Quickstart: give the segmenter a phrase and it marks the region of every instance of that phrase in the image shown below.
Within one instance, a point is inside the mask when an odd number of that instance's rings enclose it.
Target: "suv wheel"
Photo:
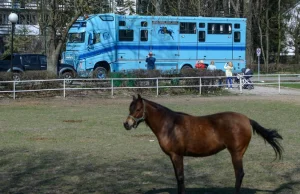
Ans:
[[[13,73],[12,79],[15,81],[21,81],[21,74],[19,73]]]

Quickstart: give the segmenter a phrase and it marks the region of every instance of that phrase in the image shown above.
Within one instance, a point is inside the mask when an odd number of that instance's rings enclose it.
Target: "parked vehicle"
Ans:
[[[47,70],[47,58],[45,55],[39,54],[14,54],[12,60],[12,67],[11,64],[11,57],[10,55],[6,57],[2,60],[0,60],[0,71],[4,71],[9,72],[13,71],[13,79],[16,80],[20,80],[23,72],[28,71],[34,71]],[[58,67],[57,75],[61,78],[68,79],[74,78],[76,75],[76,71],[73,67],[72,65],[58,63],[57,67]],[[67,82],[71,84],[71,81]]]
[[[189,68],[194,68],[195,61],[202,60],[208,64],[213,60],[217,68],[222,70],[225,63],[231,61],[234,65],[234,73],[241,72],[241,69],[245,67],[246,61],[245,55],[246,45],[246,18],[198,17],[166,16],[150,16],[128,15],[106,14],[95,14],[85,17],[81,17],[73,24],[68,33],[68,40],[66,44],[66,50],[62,55],[63,63],[71,64],[77,72],[79,77],[90,77],[105,78],[108,72],[114,72],[138,69],[146,69],[146,57],[150,51],[156,59],[156,69],[161,70],[179,70]]]

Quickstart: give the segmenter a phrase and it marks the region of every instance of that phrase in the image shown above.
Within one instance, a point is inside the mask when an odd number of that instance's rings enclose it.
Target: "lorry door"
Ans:
[[[181,63],[187,63],[193,65],[194,65],[197,59],[197,52],[198,48],[197,47],[198,43],[197,38],[197,31],[196,22],[180,22],[179,25],[179,60],[183,62]]]
[[[201,21],[198,25],[198,30],[197,28],[198,33],[197,42],[197,54],[196,59],[199,60],[205,60],[207,56],[207,52],[206,39],[207,35],[206,28],[206,23],[202,22]],[[207,61],[204,63],[208,63],[208,61]]]
[[[244,69],[245,65],[245,37],[241,37],[247,33],[242,33],[241,25],[238,23],[234,23],[233,25],[233,29],[232,48],[232,58],[235,62],[234,63],[234,70],[238,72],[240,72],[243,67]]]
[[[138,64],[139,62],[139,69],[147,69],[147,66],[145,61],[147,56],[149,52],[152,48],[151,47],[151,29],[147,28],[141,28],[139,31],[139,52],[138,50],[139,59]]]
[[[223,23],[216,21],[212,21],[208,23],[207,22],[207,26],[206,47],[206,57],[207,61],[204,61],[209,64],[211,60],[215,60],[216,63],[221,62],[219,61],[226,62],[232,61],[232,24],[230,23]],[[217,65],[217,68],[219,68],[223,69],[223,64],[220,66]]]
[[[178,21],[169,21],[171,20],[165,21],[160,20],[156,21],[152,21],[152,31],[151,37],[152,39],[151,44],[153,55],[156,59],[156,69],[161,70],[178,70],[178,64],[179,54],[178,41],[179,33],[178,35],[179,30]]]

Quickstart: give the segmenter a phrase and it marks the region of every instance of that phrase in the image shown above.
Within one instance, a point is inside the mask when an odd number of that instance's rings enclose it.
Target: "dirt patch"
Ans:
[[[82,120],[63,120],[63,122],[70,123],[82,123],[84,121]]]
[[[55,138],[51,138],[39,137],[32,137],[28,139],[31,141],[47,141],[51,140],[51,141],[55,140]]]

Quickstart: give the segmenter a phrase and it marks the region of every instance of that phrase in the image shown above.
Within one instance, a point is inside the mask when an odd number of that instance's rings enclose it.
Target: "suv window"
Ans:
[[[40,63],[43,64],[47,64],[47,60],[46,56],[41,56],[39,57],[40,59]]]

